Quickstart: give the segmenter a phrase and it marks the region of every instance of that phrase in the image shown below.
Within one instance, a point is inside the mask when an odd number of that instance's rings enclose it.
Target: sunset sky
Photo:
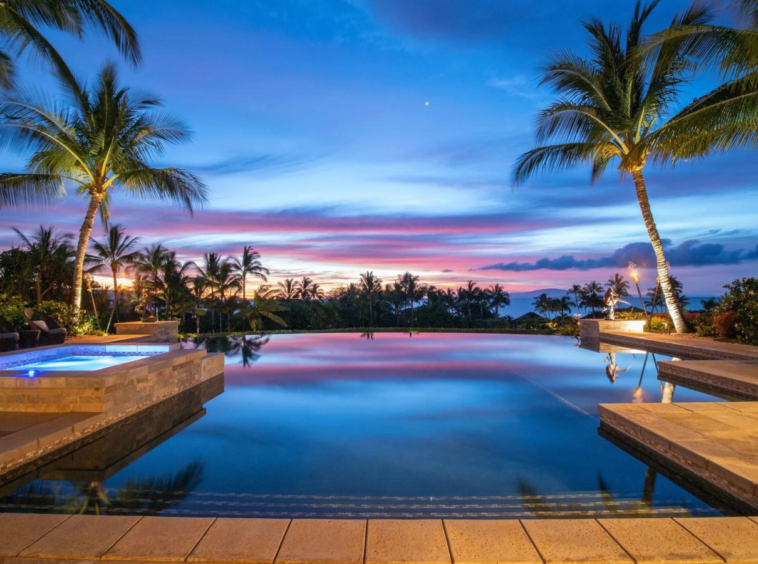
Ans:
[[[112,0],[141,35],[145,64],[135,71],[122,61],[109,43],[94,35],[81,42],[51,33],[54,41],[79,76],[91,78],[105,60],[118,60],[125,84],[159,95],[169,111],[182,117],[196,134],[192,144],[170,148],[159,164],[185,167],[201,175],[210,188],[210,202],[193,217],[168,204],[116,198],[111,218],[147,243],[162,242],[185,259],[196,259],[209,251],[239,255],[242,245],[252,245],[261,253],[274,278],[311,276],[324,286],[343,283],[370,269],[387,281],[407,269],[440,286],[457,285],[471,279],[485,285],[497,282],[514,292],[582,283],[625,271],[629,259],[644,265],[652,255],[631,182],[610,168],[603,181],[591,187],[588,170],[542,177],[515,189],[509,182],[514,159],[533,145],[533,118],[551,99],[547,89],[537,87],[537,68],[551,49],[572,48],[584,52],[585,35],[579,20],[588,14],[628,21],[632,1],[436,0]],[[662,237],[668,240],[672,273],[683,281],[688,295],[718,294],[722,285],[740,276],[755,275],[758,264],[758,159],[754,153],[734,153],[674,170],[649,170],[647,177],[653,209]],[[0,248],[18,241],[11,226],[30,233],[41,223],[69,232],[78,231],[85,209],[84,200],[71,196],[53,208],[1,212]],[[688,1],[664,0],[647,31],[660,30]],[[25,64],[21,75],[25,83],[43,85],[55,93],[55,82],[41,68]],[[0,154],[2,171],[21,170],[24,160],[7,151]],[[685,97],[686,101],[706,91],[711,83],[701,79]],[[652,286],[653,271],[642,272]],[[94,236],[104,233],[98,222]]]

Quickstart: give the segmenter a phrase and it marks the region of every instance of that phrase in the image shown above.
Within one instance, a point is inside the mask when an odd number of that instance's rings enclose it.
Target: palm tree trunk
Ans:
[[[663,246],[651,211],[643,175],[641,169],[632,173],[640,207],[652,246],[656,256],[656,264],[661,286],[669,314],[674,324],[677,333],[687,333],[688,329],[681,312],[681,308],[675,295],[670,280]]]
[[[99,208],[102,196],[96,193],[92,193],[90,203],[81,228],[74,267],[73,294],[74,315],[78,317],[81,305],[82,291],[82,283],[83,273],[86,251],[93,228],[95,216]]]
[[[115,313],[118,307],[119,292],[118,288],[117,279],[117,271],[114,269],[112,269],[113,278],[114,286],[114,301],[111,313],[106,327],[105,332],[108,333]]]

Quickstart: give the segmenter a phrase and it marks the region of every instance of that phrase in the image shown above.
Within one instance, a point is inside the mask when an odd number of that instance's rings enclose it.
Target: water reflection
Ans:
[[[119,468],[113,460],[99,464],[114,471],[97,475],[71,473],[76,468],[68,463],[65,474],[40,476],[36,483],[19,484],[7,492],[10,496],[21,487],[38,488],[43,480],[77,499],[86,512],[158,511],[173,515],[271,517],[457,517],[602,516],[646,514],[673,516],[718,514],[717,510],[598,436],[597,404],[664,400],[672,395],[654,378],[655,359],[640,351],[616,349],[594,352],[578,348],[568,338],[461,334],[328,334],[252,336],[184,342],[184,348],[201,348],[226,354],[226,393],[213,400],[206,414]],[[680,387],[677,401],[700,401],[713,399]],[[607,358],[622,370],[612,382],[606,375]],[[71,490],[74,482],[93,487],[87,494]],[[23,497],[5,504],[23,510]],[[104,503],[101,493],[110,500],[121,500],[118,507]],[[169,491],[159,498],[148,497],[157,491]],[[152,499],[167,501],[160,507]]]
[[[114,489],[105,485],[108,481],[147,454],[203,417],[207,413],[202,405],[223,392],[223,377],[218,377],[158,404],[92,442],[39,468],[28,467],[14,472],[15,476],[4,476],[5,483],[0,484],[0,510],[28,511],[39,513],[122,514],[157,515],[178,504],[195,491],[202,481],[205,463],[201,458],[185,464],[177,470],[157,473],[146,473],[131,477]]]

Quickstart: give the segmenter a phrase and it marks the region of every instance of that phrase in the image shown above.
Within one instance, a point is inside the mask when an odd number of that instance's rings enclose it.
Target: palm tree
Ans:
[[[546,293],[542,293],[534,299],[533,304],[532,304],[535,312],[542,315],[548,314],[550,310],[550,299]]]
[[[659,0],[643,6],[637,1],[633,18],[628,28],[624,45],[620,28],[614,24],[606,25],[592,17],[583,24],[590,35],[591,61],[568,51],[554,55],[543,70],[542,83],[552,85],[559,94],[558,100],[538,116],[538,142],[559,139],[557,144],[538,147],[520,156],[514,171],[514,180],[518,183],[524,182],[538,171],[560,171],[582,163],[591,164],[593,181],[598,180],[611,162],[615,160],[622,175],[631,174],[644,221],[656,258],[656,264],[668,310],[678,332],[688,331],[671,285],[663,245],[651,211],[643,172],[648,162],[673,164],[692,153],[687,147],[692,139],[683,123],[696,121],[697,104],[686,108],[667,121],[686,79],[688,50],[685,40],[671,40],[648,61],[641,53],[646,41],[642,33],[644,24]],[[674,26],[698,26],[708,22],[710,15],[705,5],[697,4],[674,19]]]
[[[309,286],[308,293],[309,299],[321,300],[325,297],[325,293],[323,289],[319,284],[314,282]]]
[[[706,313],[712,313],[719,304],[719,300],[716,298],[709,298],[704,300],[701,300],[701,304],[703,309]]]
[[[131,268],[139,274],[142,278],[142,283],[146,289],[149,297],[148,304],[152,315],[157,317],[157,311],[153,299],[160,290],[162,282],[161,277],[169,251],[161,244],[155,244],[145,249],[136,256],[132,263]]]
[[[296,283],[298,288],[297,293],[298,297],[303,300],[310,300],[311,296],[311,285],[313,284],[313,280],[308,277],[304,277]]]
[[[7,173],[0,175],[0,193],[15,194],[15,200],[38,192],[44,201],[51,193],[63,191],[64,184],[74,184],[78,194],[88,198],[89,204],[79,235],[73,281],[73,305],[78,314],[81,302],[83,269],[87,247],[97,212],[107,219],[113,192],[119,190],[137,196],[173,200],[181,204],[191,213],[193,204],[206,201],[206,188],[197,176],[178,168],[152,168],[149,164],[150,158],[161,154],[165,144],[187,141],[190,136],[183,124],[177,119],[155,111],[160,104],[156,99],[133,93],[117,84],[116,68],[109,63],[100,71],[93,91],[77,86],[71,98],[73,104],[63,111],[21,95],[6,97],[0,104],[0,140],[33,154],[27,165],[28,173]]]
[[[223,260],[218,253],[213,252],[204,254],[204,261],[202,266],[195,264],[199,276],[203,281],[206,289],[210,290],[209,300],[211,315],[211,332],[215,331],[215,311],[213,302],[217,285],[219,274]]]
[[[467,306],[467,317],[470,318],[471,316],[471,304],[476,298],[475,294],[478,289],[476,281],[469,280],[464,290],[466,298]]]
[[[44,297],[53,287],[53,279],[69,262],[73,255],[71,244],[72,234],[56,235],[53,227],[45,228],[40,225],[37,232],[30,239],[17,229],[13,229],[26,246],[29,263],[33,270],[35,289],[36,303],[38,307],[42,302]],[[43,283],[47,283],[48,287],[43,290]]]
[[[420,280],[419,276],[414,275],[409,272],[405,272],[399,279],[399,283],[406,295],[407,300],[410,302],[411,308],[411,326],[413,326],[415,318],[415,304],[417,300],[423,299],[424,295],[424,291],[420,284]]]
[[[617,273],[607,281],[606,286],[608,288],[612,288],[618,296],[629,296],[629,282],[624,279],[623,275]]]
[[[278,288],[278,298],[285,300],[292,300],[296,298],[298,293],[298,288],[297,284],[294,279],[289,278],[284,280],[284,282],[280,282],[277,284]]]
[[[590,307],[593,318],[595,313],[595,309],[602,306],[602,300],[599,295],[603,290],[602,285],[596,281],[591,281],[582,288],[584,295],[582,299],[582,302],[585,307]]]
[[[574,301],[575,307],[579,307],[581,301],[580,297],[583,293],[581,285],[577,284],[573,284],[571,288],[567,292],[567,294],[574,294]]]
[[[267,282],[266,275],[271,274],[269,270],[263,266],[260,260],[261,256],[252,246],[244,246],[241,260],[234,258],[234,266],[240,277],[242,290],[242,299],[246,299],[246,277],[249,275]]]
[[[287,327],[286,323],[277,313],[289,311],[289,309],[274,298],[276,291],[273,290],[266,286],[261,286],[256,291],[253,300],[244,307],[240,314],[249,320],[252,330],[262,330],[264,325],[264,319],[268,319],[281,326]]]
[[[51,28],[80,37],[84,35],[86,24],[105,33],[116,45],[121,53],[135,66],[142,60],[136,33],[121,14],[104,0],[33,0],[13,1],[0,1],[0,36],[9,52],[0,51],[0,87],[9,88],[13,85],[15,70],[13,58],[19,56],[26,48],[31,48],[35,55],[49,63],[63,83],[67,85],[77,84],[73,74],[57,51],[38,29],[39,26]]]
[[[361,294],[368,299],[370,318],[370,325],[372,328],[374,323],[373,312],[373,306],[382,291],[381,280],[375,276],[373,272],[370,271],[360,275]]]
[[[496,284],[491,287],[489,292],[490,308],[492,306],[495,317],[499,319],[499,310],[501,306],[507,306],[511,304],[510,294],[502,288],[499,284]]]
[[[139,254],[135,247],[139,241],[139,237],[131,237],[126,235],[124,229],[119,225],[112,225],[108,231],[107,236],[103,242],[93,241],[95,255],[88,257],[88,262],[94,263],[96,270],[107,268],[111,271],[114,287],[114,303],[104,332],[108,333],[114,317],[118,310],[119,298],[119,287],[117,279],[119,272],[132,264]]]
[[[196,334],[200,335],[200,317],[205,315],[206,311],[202,307],[205,293],[208,286],[206,279],[201,276],[196,276],[191,279],[189,289],[193,302],[193,309],[196,322]]]

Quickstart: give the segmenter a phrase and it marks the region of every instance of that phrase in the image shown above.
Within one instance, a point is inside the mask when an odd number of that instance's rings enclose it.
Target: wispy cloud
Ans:
[[[188,167],[195,172],[202,174],[207,174],[220,176],[244,173],[253,173],[274,176],[295,173],[313,167],[323,157],[317,156],[278,154],[258,154],[256,155],[241,155],[210,163],[195,165]]]
[[[511,78],[493,78],[487,82],[487,85],[500,89],[513,96],[530,99],[538,98],[540,96],[536,88],[536,84],[523,75],[517,75]]]

